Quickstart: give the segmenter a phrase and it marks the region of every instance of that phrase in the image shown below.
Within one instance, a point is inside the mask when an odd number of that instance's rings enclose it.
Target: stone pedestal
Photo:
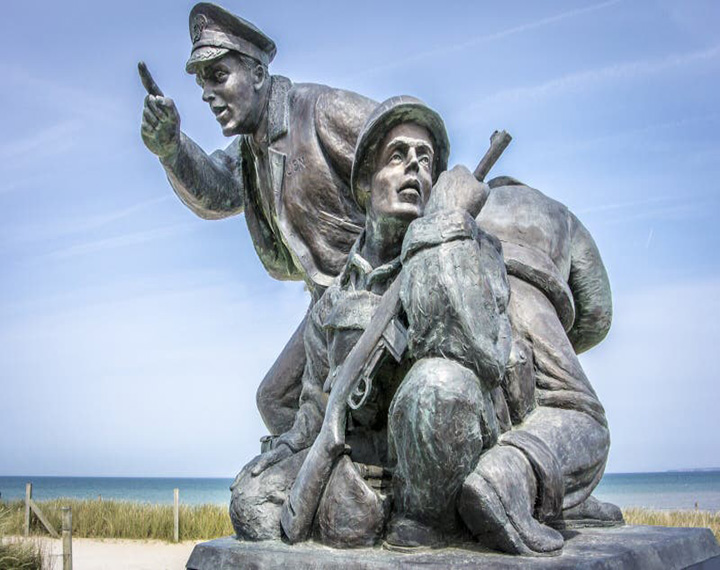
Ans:
[[[625,526],[612,528],[565,531],[566,543],[563,553],[559,556],[546,558],[532,558],[503,555],[471,545],[466,548],[452,548],[409,553],[401,553],[380,548],[337,550],[321,546],[311,542],[292,546],[279,542],[242,542],[230,537],[213,540],[196,546],[186,566],[187,570],[273,570],[282,568],[309,570],[389,570],[419,568],[426,570],[434,569],[541,570],[618,570],[622,569],[695,570],[720,570],[720,547],[709,529],[638,526]]]

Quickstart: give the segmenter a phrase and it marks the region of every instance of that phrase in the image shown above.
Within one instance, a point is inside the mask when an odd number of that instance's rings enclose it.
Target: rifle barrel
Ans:
[[[490,138],[491,145],[476,167],[473,174],[478,181],[483,182],[485,178],[491,169],[512,140],[511,134],[504,130],[502,131],[495,131]]]

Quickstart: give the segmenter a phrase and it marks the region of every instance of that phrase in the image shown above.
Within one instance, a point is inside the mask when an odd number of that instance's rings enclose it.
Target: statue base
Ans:
[[[310,542],[292,546],[278,541],[258,542],[242,542],[231,536],[199,544],[194,549],[186,566],[187,570],[223,570],[288,568],[310,570],[393,570],[420,567],[426,570],[481,568],[491,570],[537,569],[558,570],[662,569],[667,570],[720,570],[720,547],[709,529],[642,526],[613,527],[563,531],[566,541],[563,553],[559,556],[540,558],[503,555],[471,544],[466,548],[451,548],[405,553],[388,550],[381,547],[343,550],[330,548]]]

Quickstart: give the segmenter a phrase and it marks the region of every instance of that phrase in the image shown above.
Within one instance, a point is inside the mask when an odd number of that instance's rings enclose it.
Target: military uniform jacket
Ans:
[[[487,423],[484,441],[491,442],[496,435],[492,391],[500,384],[511,346],[511,330],[506,311],[509,295],[506,273],[498,242],[478,229],[470,216],[458,210],[449,210],[415,220],[405,236],[402,258],[374,269],[359,253],[363,235],[351,252],[344,270],[313,307],[305,330],[306,364],[299,410],[293,428],[277,440],[296,451],[310,446],[320,431],[330,390],[337,371],[371,320],[380,301],[380,295],[369,290],[377,283],[390,284],[396,277],[403,280],[400,294],[403,308],[399,319],[407,324],[407,350],[398,364],[391,357],[378,373],[376,393],[365,406],[370,409],[352,413],[357,422],[383,427],[387,420],[377,416],[377,411],[386,413],[395,390],[412,364],[421,358],[436,357],[453,359],[475,373],[484,389],[483,401],[478,401],[478,411]],[[376,464],[372,458],[360,457],[360,461]],[[366,436],[372,429],[359,431]],[[354,459],[358,450],[353,442]]]
[[[288,78],[272,76],[267,113],[268,120],[267,145],[257,145],[250,135],[240,135],[223,151],[217,151],[208,157],[184,135],[179,156],[171,164],[163,162],[171,184],[182,201],[199,216],[210,220],[244,212],[256,251],[270,275],[281,280],[304,280],[314,289],[327,287],[342,269],[348,254],[364,225],[364,215],[352,197],[349,184],[353,155],[357,138],[366,118],[375,106],[373,101],[353,93],[315,84],[292,84]]]

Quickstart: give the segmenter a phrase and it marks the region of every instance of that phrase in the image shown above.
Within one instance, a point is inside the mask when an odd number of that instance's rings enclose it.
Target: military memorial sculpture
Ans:
[[[576,355],[600,342],[609,330],[612,314],[610,287],[600,254],[589,232],[563,204],[508,176],[483,181],[510,137],[495,133],[490,149],[473,173],[461,165],[447,171],[450,143],[441,116],[418,99],[403,94],[379,104],[357,94],[320,85],[298,84],[267,72],[276,50],[274,42],[250,23],[213,4],[200,3],[190,13],[191,56],[186,65],[227,137],[235,137],[226,149],[208,155],[180,130],[179,114],[141,63],[140,73],[147,92],[141,130],[145,144],[159,159],[177,196],[195,213],[210,220],[244,212],[257,253],[272,278],[305,280],[312,298],[308,313],[259,387],[258,405],[269,432],[258,456],[246,463],[231,486],[230,516],[237,535],[219,545],[197,546],[187,568],[284,567],[325,568],[354,566],[351,558],[327,559],[328,550],[310,558],[292,557],[309,543],[341,550],[366,549],[364,568],[400,568],[403,557],[432,552],[423,564],[452,568],[453,560],[432,558],[455,548],[528,556],[560,556],[572,529],[622,525],[620,509],[591,496],[605,469],[610,439],[604,410]]]

